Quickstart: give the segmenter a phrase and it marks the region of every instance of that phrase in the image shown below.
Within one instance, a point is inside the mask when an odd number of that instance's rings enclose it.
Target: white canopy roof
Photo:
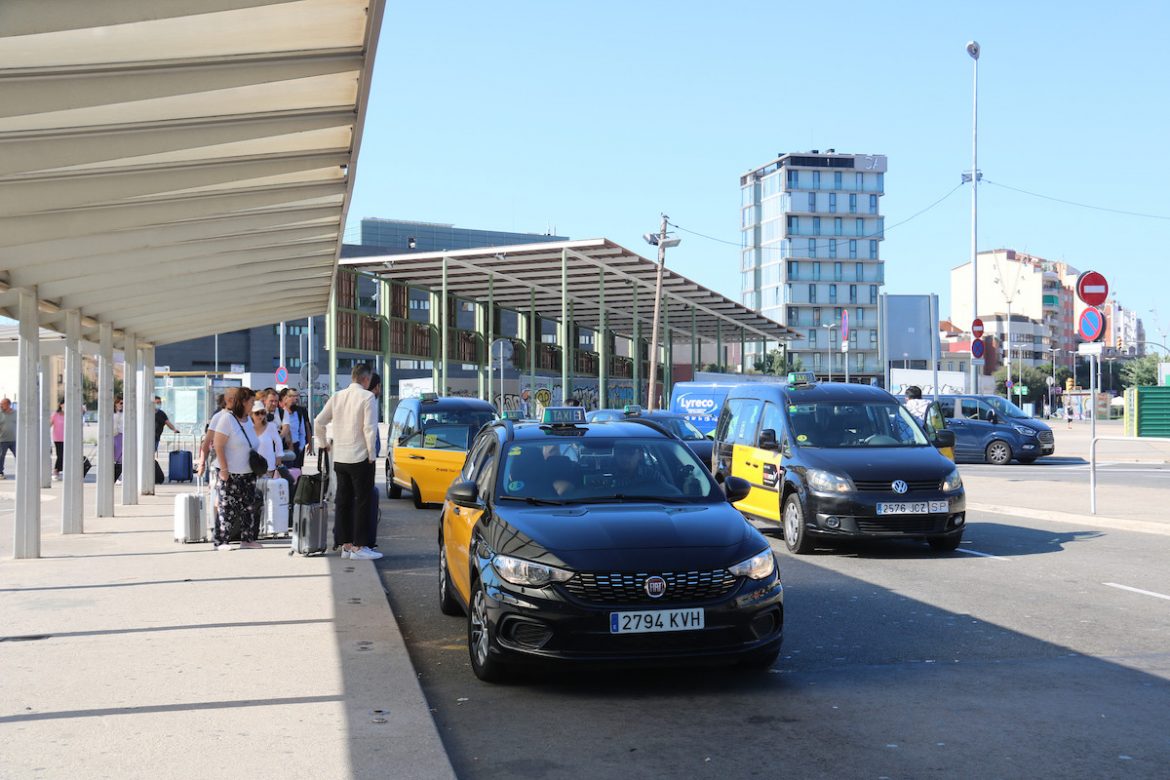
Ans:
[[[103,321],[155,345],[324,312],[338,258],[359,147],[383,5],[379,0],[5,0],[0,3],[0,313],[15,317],[16,288],[35,289],[45,326],[55,327],[63,310],[80,309],[87,332]]]

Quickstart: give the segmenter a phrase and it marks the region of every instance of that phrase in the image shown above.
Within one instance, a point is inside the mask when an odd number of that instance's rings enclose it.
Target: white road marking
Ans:
[[[1012,559],[968,549],[958,548],[956,552],[982,557],[990,558],[998,560],[1011,561]]]
[[[1139,594],[1149,596],[1166,600],[1170,600],[1170,595],[1167,595],[1140,589],[1116,583],[1107,582],[1103,585]]]

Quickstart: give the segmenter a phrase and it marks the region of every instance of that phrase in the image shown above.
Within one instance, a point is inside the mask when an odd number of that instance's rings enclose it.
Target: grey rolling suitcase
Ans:
[[[324,496],[327,480],[322,478],[319,482],[321,490],[315,503],[294,503],[292,515],[291,542],[290,555],[298,552],[302,555],[323,554],[328,548],[329,511]],[[322,461],[323,452],[319,457],[319,472],[323,475],[328,473],[327,457]]]

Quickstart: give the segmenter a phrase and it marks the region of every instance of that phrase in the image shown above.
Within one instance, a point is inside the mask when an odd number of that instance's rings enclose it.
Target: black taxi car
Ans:
[[[948,551],[959,547],[965,526],[965,491],[957,468],[938,448],[954,447],[954,433],[946,429],[928,434],[894,396],[874,386],[843,383],[817,383],[810,373],[792,373],[786,383],[741,385],[728,392],[716,427],[712,471],[718,479],[736,475],[751,482],[751,491],[735,506],[750,516],[782,524],[785,543],[790,552],[809,553],[818,543],[864,538],[924,538],[935,550]]]
[[[658,663],[705,659],[735,659],[747,665],[770,666],[779,652],[783,634],[783,587],[769,542],[729,503],[747,494],[743,480],[727,479],[722,490],[680,439],[652,421],[586,422],[581,407],[547,408],[541,422],[497,421],[479,432],[461,473],[447,492],[438,530],[440,610],[449,615],[467,614],[467,640],[472,669],[479,678],[490,682],[507,673],[510,664],[540,660]]]

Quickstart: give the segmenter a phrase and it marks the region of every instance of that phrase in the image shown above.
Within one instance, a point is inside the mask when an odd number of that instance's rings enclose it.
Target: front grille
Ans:
[[[942,531],[945,519],[935,516],[885,516],[874,518],[858,518],[856,522],[858,531],[862,533],[893,533],[916,534]]]
[[[573,597],[586,602],[600,604],[658,604],[666,602],[689,602],[710,600],[726,595],[735,585],[737,578],[724,568],[710,571],[623,573],[606,573],[578,572],[564,586]],[[651,599],[644,590],[645,579],[656,574],[666,581],[665,593],[661,598]]]
[[[1040,431],[1038,434],[1038,439],[1041,444],[1046,445],[1050,445],[1054,444],[1054,435],[1052,431]]]
[[[853,480],[858,491],[892,493],[892,483],[896,480],[891,479],[887,480]],[[908,492],[937,491],[941,489],[941,480],[905,480],[909,488]]]

